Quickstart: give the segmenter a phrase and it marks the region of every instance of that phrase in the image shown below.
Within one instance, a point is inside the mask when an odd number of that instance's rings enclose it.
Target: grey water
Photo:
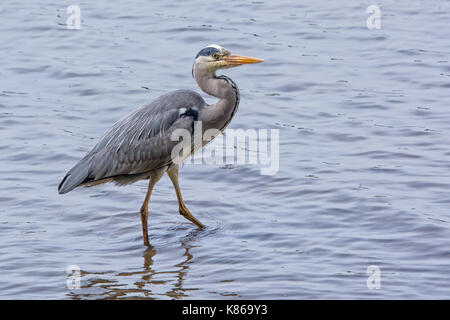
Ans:
[[[79,1],[81,29],[67,29],[69,1],[1,1],[0,10],[0,299],[396,299],[449,299],[450,288],[450,2],[437,0],[419,1],[193,1]],[[202,231],[179,215],[175,193],[167,176],[156,185],[150,203],[149,229],[151,248],[142,244],[139,210],[147,189],[146,180],[124,187],[107,184],[57,195],[57,185],[64,175],[116,121],[138,107],[167,92],[182,88],[199,91],[190,73],[196,53],[210,43],[217,43],[236,53],[265,59],[265,63],[224,70],[241,89],[241,104],[229,128],[279,130],[279,168],[275,175],[262,175],[259,165],[242,164],[211,165],[187,164],[181,169],[180,184],[189,210],[208,227]],[[368,7],[377,3],[381,11],[379,29],[367,27]],[[72,275],[66,269],[73,264],[80,268],[80,287],[67,285]],[[203,94],[208,102],[216,100]]]

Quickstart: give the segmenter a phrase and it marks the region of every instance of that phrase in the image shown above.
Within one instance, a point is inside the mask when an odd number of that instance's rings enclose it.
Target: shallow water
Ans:
[[[358,298],[450,298],[450,233],[450,108],[450,44],[448,40],[450,1],[382,1],[380,30],[369,30],[366,25],[368,3],[301,1],[187,1],[169,5],[152,1],[100,1],[80,3],[82,23],[80,31],[66,29],[66,7],[58,2],[5,1],[0,8],[0,79],[0,269],[0,299],[100,299],[109,298],[192,299],[247,298],[279,299]],[[208,43],[218,43],[237,53],[264,58],[264,63],[225,71],[241,88],[241,105],[229,128],[258,129],[280,129],[279,170],[276,175],[261,175],[258,165],[185,165],[181,172],[182,191],[189,209],[208,227],[202,232],[178,214],[175,195],[167,176],[157,184],[150,203],[150,248],[143,247],[138,211],[147,189],[145,180],[123,188],[108,185],[74,191],[62,196],[57,194],[57,186],[62,177],[114,122],[135,108],[168,91],[183,88],[198,90],[190,74],[194,55]],[[78,265],[81,270],[81,289],[69,289],[66,285],[68,265]],[[381,288],[369,289],[367,267],[380,267]]]

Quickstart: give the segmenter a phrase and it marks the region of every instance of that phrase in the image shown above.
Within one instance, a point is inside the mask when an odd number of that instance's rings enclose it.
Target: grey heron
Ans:
[[[82,159],[71,169],[67,173],[58,186],[58,192],[63,195],[79,186],[92,186],[111,181],[121,185],[130,184],[142,179],[149,179],[148,189],[143,203],[140,210],[144,244],[148,246],[148,204],[154,186],[166,172],[175,188],[180,214],[200,228],[205,226],[192,215],[184,203],[178,181],[179,163],[173,161],[172,151],[177,142],[170,138],[176,129],[185,129],[193,136],[194,122],[201,121],[203,133],[209,129],[216,129],[221,132],[228,125],[235,114],[239,104],[240,96],[238,86],[228,77],[223,75],[217,76],[216,70],[234,67],[246,64],[264,62],[260,59],[236,55],[218,45],[208,45],[197,54],[193,65],[192,74],[198,86],[206,93],[219,99],[216,103],[208,105],[198,92],[187,90],[178,90],[165,94],[136,110],[118,121]],[[190,154],[197,150],[191,147]]]

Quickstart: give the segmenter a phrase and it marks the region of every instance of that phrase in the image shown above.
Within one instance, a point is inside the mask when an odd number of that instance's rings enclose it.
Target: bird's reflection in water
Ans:
[[[170,270],[162,271],[155,270],[154,265],[154,259],[157,254],[157,249],[150,245],[143,252],[143,266],[140,271],[130,272],[92,272],[81,270],[81,288],[72,290],[66,295],[71,299],[162,299],[166,298],[173,299],[178,299],[189,296],[186,292],[199,289],[193,288],[184,288],[183,286],[189,270],[189,266],[193,258],[190,250],[196,246],[191,243],[200,236],[200,233],[205,233],[206,230],[197,230],[191,232],[180,240],[180,248],[185,251],[182,256],[182,260],[177,262]],[[165,280],[156,279],[161,275],[173,275],[173,279]],[[167,287],[164,293],[161,291],[161,287]]]

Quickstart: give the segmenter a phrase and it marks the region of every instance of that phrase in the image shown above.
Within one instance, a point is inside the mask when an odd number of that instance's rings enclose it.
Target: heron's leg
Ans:
[[[149,179],[149,183],[147,193],[141,208],[140,211],[140,216],[142,224],[143,237],[144,245],[149,245],[148,236],[148,206],[150,198],[153,188],[156,183],[156,182],[160,180],[164,173],[165,172],[157,172],[150,175]]]
[[[177,165],[168,170],[167,173],[172,182],[175,189],[179,206],[179,211],[181,215],[192,222],[200,228],[204,228],[204,225],[193,216],[188,209],[184,203],[184,202],[182,198],[181,192],[178,181],[178,174],[179,170],[178,165]]]

